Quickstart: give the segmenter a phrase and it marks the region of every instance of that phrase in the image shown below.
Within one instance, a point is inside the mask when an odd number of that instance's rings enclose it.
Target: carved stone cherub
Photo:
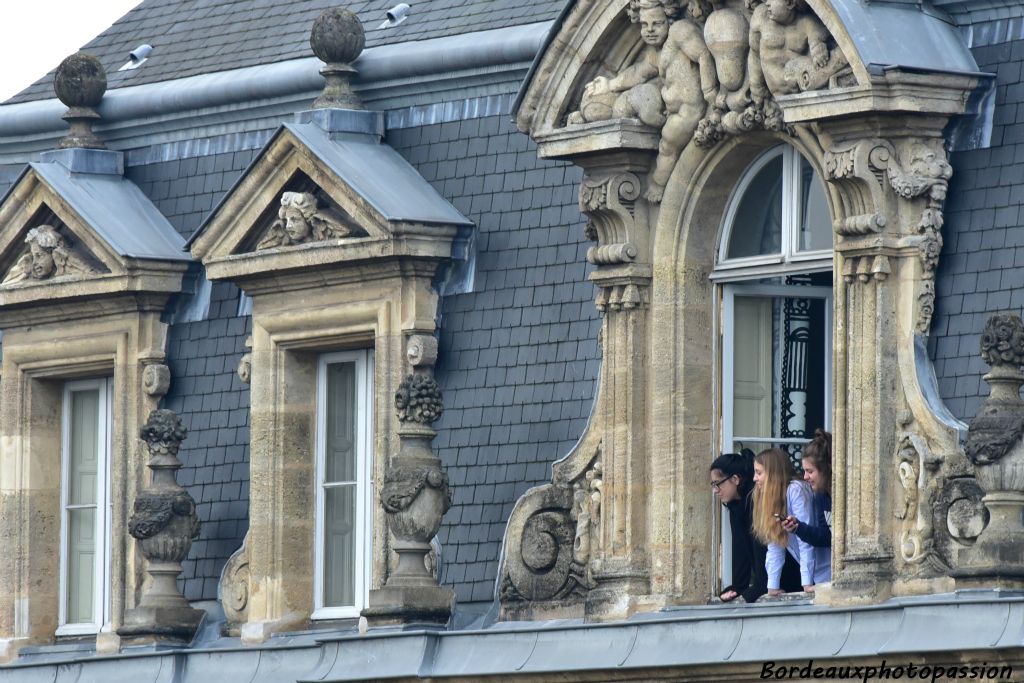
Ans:
[[[821,87],[835,71],[845,65],[845,59],[837,48],[832,55],[827,44],[829,33],[819,19],[805,7],[802,0],[768,0],[754,9],[750,24],[750,49],[748,63],[751,93],[755,103],[762,104],[769,95],[782,95]]]
[[[623,68],[613,77],[599,76],[586,85],[579,110],[570,114],[566,122],[571,125],[616,118],[637,118],[649,126],[660,128],[666,120],[661,92],[660,51],[668,38],[670,23],[679,13],[678,0],[630,0],[627,12],[631,21],[640,25],[641,38],[645,44],[633,63]]]
[[[661,92],[668,116],[663,127],[655,169],[652,173],[646,196],[650,201],[660,201],[669,177],[682,150],[691,139],[709,105],[713,105],[718,91],[718,83],[714,59],[704,40],[703,32],[699,24],[712,10],[707,0],[691,0],[687,4],[688,18],[671,23],[668,37],[660,51],[659,72],[663,83]]]
[[[298,192],[283,192],[277,219],[256,246],[257,250],[347,237],[358,231],[358,227],[347,225],[348,220],[329,208],[318,208],[316,197],[312,193]]]
[[[4,285],[24,282],[30,280],[43,280],[60,277],[91,274],[97,271],[71,249],[62,235],[51,225],[41,225],[29,231],[24,241],[29,245],[29,251],[21,256],[2,281]]]

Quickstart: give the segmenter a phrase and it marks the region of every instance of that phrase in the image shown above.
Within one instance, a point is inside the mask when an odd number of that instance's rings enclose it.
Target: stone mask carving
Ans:
[[[72,250],[63,236],[52,225],[42,225],[29,230],[24,242],[29,245],[28,251],[21,256],[5,277],[2,284],[14,284],[33,280],[37,281],[70,276],[79,276],[97,273],[96,269],[89,265],[87,261]]]
[[[278,216],[257,245],[257,250],[349,237],[353,235],[366,235],[360,229],[351,223],[350,219],[329,208],[319,208],[316,197],[312,193],[300,192],[284,192],[281,198]]]

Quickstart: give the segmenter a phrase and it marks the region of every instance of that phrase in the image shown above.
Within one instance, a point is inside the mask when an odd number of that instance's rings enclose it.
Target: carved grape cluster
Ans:
[[[395,395],[395,402],[398,418],[402,422],[413,422],[425,425],[429,425],[440,418],[443,412],[442,394],[436,381],[431,376],[420,374],[410,374],[404,379]]]
[[[159,409],[151,412],[146,423],[140,430],[140,438],[149,444],[164,443],[179,443],[184,440],[188,432],[180,418],[173,410]]]
[[[1008,365],[1017,366],[1024,364],[1024,323],[1019,316],[1012,314],[997,314],[990,317],[981,336],[981,358],[992,367]]]

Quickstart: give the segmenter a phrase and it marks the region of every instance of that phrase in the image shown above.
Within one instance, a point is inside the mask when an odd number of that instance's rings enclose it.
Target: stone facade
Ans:
[[[256,649],[277,633],[359,628],[351,615],[340,623],[316,617],[318,359],[325,353],[357,349],[371,353],[368,573],[362,627],[488,623],[487,609],[504,621],[583,618],[585,624],[708,602],[716,577],[718,514],[707,493],[707,467],[722,435],[722,284],[712,277],[728,207],[744,173],[767,149],[787,144],[823,179],[834,239],[831,402],[835,449],[833,583],[819,586],[813,602],[851,613],[898,596],[937,596],[961,589],[1021,588],[1021,323],[1004,313],[977,327],[992,393],[977,411],[943,407],[928,353],[938,355],[940,385],[948,389],[954,357],[945,347],[955,296],[943,280],[966,234],[958,195],[959,170],[951,133],[987,85],[986,75],[937,60],[883,69],[858,31],[862,16],[827,0],[578,0],[559,18],[514,106],[507,91],[499,113],[394,129],[356,93],[372,87],[357,78],[365,18],[335,9],[317,19],[311,40],[327,88],[274,131],[264,117],[217,154],[124,165],[133,153],[107,152],[91,127],[102,96],[92,60],[75,59],[65,68],[91,76],[100,93],[64,93],[72,130],[58,151],[18,176],[0,207],[0,327],[4,329],[0,416],[4,480],[0,529],[16,542],[0,564],[0,659],[53,639],[58,626],[55,579],[30,591],[26,576],[56,577],[59,559],[60,425],[52,410],[66,379],[113,375],[111,614],[94,641],[103,653],[162,634],[182,645],[194,634],[199,618],[172,587],[182,559],[184,598],[219,601],[226,617],[219,634]],[[149,226],[178,253],[142,254],[108,214],[82,210],[76,184],[108,177],[153,219]],[[181,489],[159,473],[148,490],[138,427],[161,402],[181,414],[193,437],[182,449]],[[650,664],[651,679],[754,675],[751,663],[658,662]],[[893,10],[906,25],[959,42],[957,33],[910,5]],[[537,679],[606,680],[598,666],[576,674],[538,664]],[[306,676],[345,681],[358,673],[324,663]],[[150,543],[156,518],[172,525],[175,538]],[[47,164],[65,168],[74,180],[55,182]],[[315,647],[339,652],[350,646],[324,640]],[[859,662],[867,655],[854,647],[841,660]],[[507,130],[509,112],[522,133]]]

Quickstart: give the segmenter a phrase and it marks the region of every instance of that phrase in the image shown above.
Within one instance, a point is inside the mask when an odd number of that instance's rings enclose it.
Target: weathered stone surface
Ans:
[[[94,148],[101,149],[105,147],[101,140],[92,132],[92,126],[100,117],[96,109],[99,105],[107,87],[106,73],[99,60],[91,54],[79,52],[68,57],[58,66],[54,80],[54,90],[61,102],[70,107],[63,117],[70,125],[69,134],[60,141],[60,148]]]
[[[138,542],[151,580],[146,587],[138,606],[127,611],[118,634],[134,644],[144,638],[148,641],[187,645],[194,636],[204,614],[201,610],[192,609],[178,590],[176,580],[182,569],[181,562],[187,556],[193,540],[200,533],[200,525],[193,498],[176,482],[176,472],[182,465],[176,455],[187,432],[180,419],[172,410],[153,410],[138,436],[147,444],[150,455],[148,466],[153,472],[152,482],[136,496],[134,512],[128,523],[128,531]]]
[[[345,8],[335,7],[323,11],[313,23],[310,38],[310,46],[317,57],[327,63],[336,62],[351,63],[360,55],[365,45],[365,34],[362,24],[355,13]]]
[[[554,465],[552,485],[531,490],[519,502],[506,531],[502,591],[503,614],[516,619],[560,613],[605,620],[670,603],[705,601],[716,557],[711,530],[718,521],[707,503],[707,456],[718,448],[720,421],[714,401],[721,350],[714,334],[719,290],[708,280],[717,263],[718,232],[742,172],[766,149],[785,140],[827,181],[835,237],[833,366],[834,492],[834,585],[818,598],[833,603],[882,600],[891,595],[949,590],[959,550],[974,543],[984,519],[973,473],[954,424],[936,409],[924,386],[925,346],[916,340],[930,329],[944,205],[951,169],[941,142],[945,124],[961,107],[976,79],[951,74],[937,75],[901,74],[870,80],[848,37],[828,32],[843,22],[822,3],[810,7],[792,0],[699,2],[677,3],[642,0],[615,3],[581,0],[542,60],[522,99],[518,124],[538,141],[541,155],[571,160],[585,170],[579,206],[587,216],[597,308],[604,315],[601,390],[583,442],[591,443],[586,457],[579,448]],[[600,514],[590,536],[589,572],[573,566],[568,539],[587,541],[569,491],[582,480],[600,442]],[[655,96],[639,97],[656,80],[666,119],[662,124],[626,104],[656,102]],[[653,131],[659,144],[656,158],[643,131]]]

